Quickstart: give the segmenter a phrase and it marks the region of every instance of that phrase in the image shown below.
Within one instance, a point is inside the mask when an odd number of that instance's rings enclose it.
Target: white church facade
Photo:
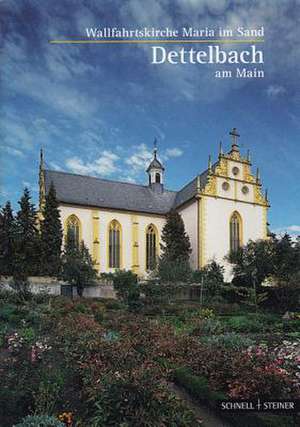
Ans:
[[[164,167],[158,159],[156,147],[151,162],[147,169],[149,182],[146,186],[54,171],[45,169],[42,155],[40,167],[40,209],[42,209],[46,195],[52,181],[57,193],[64,233],[72,232],[78,241],[84,240],[93,258],[98,272],[112,272],[118,269],[132,270],[140,276],[144,276],[155,267],[157,258],[160,254],[161,233],[166,220],[167,213],[172,209],[176,209],[182,216],[186,231],[190,239],[192,250],[190,261],[192,269],[200,269],[213,259],[225,266],[226,276],[230,277],[230,267],[224,258],[228,253],[251,240],[267,239],[267,212],[269,205],[267,194],[263,195],[259,172],[252,174],[249,154],[243,158],[237,142],[238,134],[235,128],[230,132],[232,139],[231,151],[223,153],[221,145],[217,161],[212,164],[210,157],[207,170],[195,177],[179,191],[171,191],[164,188]]]

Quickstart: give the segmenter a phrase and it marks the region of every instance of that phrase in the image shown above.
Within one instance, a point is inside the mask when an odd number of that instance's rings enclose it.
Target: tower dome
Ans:
[[[149,181],[149,185],[154,191],[161,192],[163,191],[163,174],[165,169],[164,168],[161,162],[158,160],[157,155],[157,143],[155,139],[154,143],[153,158],[148,167],[146,171],[148,173]]]

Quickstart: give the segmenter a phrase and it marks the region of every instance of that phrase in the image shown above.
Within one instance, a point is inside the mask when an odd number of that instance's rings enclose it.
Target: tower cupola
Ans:
[[[148,167],[146,171],[148,173],[149,181],[149,185],[153,191],[160,192],[164,191],[163,190],[163,174],[165,169],[164,168],[161,162],[158,160],[157,155],[157,143],[156,138],[154,142],[153,158]]]

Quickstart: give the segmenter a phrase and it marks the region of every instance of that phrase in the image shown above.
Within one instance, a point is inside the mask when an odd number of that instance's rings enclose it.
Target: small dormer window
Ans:
[[[155,182],[157,183],[161,183],[161,177],[159,173],[156,173],[155,176]]]

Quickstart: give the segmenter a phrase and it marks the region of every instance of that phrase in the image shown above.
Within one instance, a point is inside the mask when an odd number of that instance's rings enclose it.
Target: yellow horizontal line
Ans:
[[[200,39],[187,39],[189,40],[182,39],[172,40],[164,39],[158,40],[160,39],[144,40],[96,40],[50,40],[49,43],[52,44],[167,44],[165,43],[171,44],[194,43],[233,43],[231,44],[242,43],[246,44],[253,43],[263,43],[264,39],[243,40],[235,39],[224,39],[212,40],[204,39],[206,40]]]

